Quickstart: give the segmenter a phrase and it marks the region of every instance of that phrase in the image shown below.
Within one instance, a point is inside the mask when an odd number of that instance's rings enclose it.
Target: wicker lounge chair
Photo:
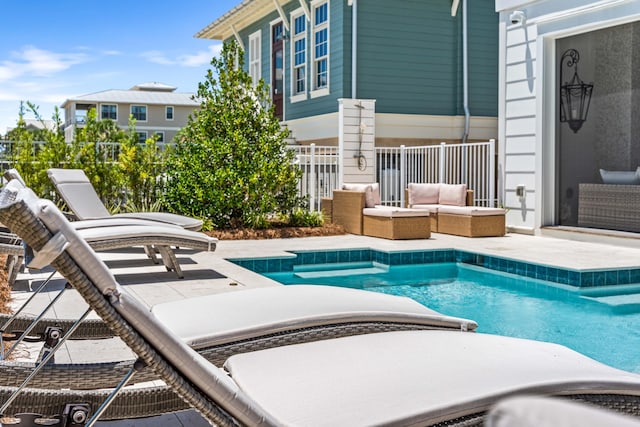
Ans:
[[[214,363],[222,364],[229,355],[252,350],[334,337],[391,330],[432,329],[474,330],[477,325],[472,321],[440,315],[409,299],[357,290],[317,286],[293,286],[250,290],[162,304],[153,308],[156,318],[181,336],[182,340],[197,349],[199,353]],[[65,365],[48,365],[29,383],[29,387],[90,388],[115,386],[120,380],[122,374],[133,367],[134,361]],[[138,392],[127,392],[106,416],[111,418],[147,416],[157,414],[162,405],[139,404],[144,400],[166,402],[173,411],[187,406],[166,387],[154,387]],[[77,401],[98,403],[106,392],[59,390],[29,390],[17,403],[25,411],[36,399],[39,410],[60,406],[62,402]],[[20,384],[34,369],[34,364],[5,362],[0,365],[0,385],[13,386]],[[142,369],[136,375],[137,381],[145,381],[158,378],[150,369]],[[94,255],[86,253],[84,258],[104,266]],[[104,328],[97,328],[96,336],[107,337]],[[6,388],[0,391],[0,396],[14,390]],[[23,189],[26,195],[35,201],[33,194]],[[218,317],[210,319],[210,312],[219,313]],[[69,321],[53,321],[58,326]],[[250,307],[261,307],[255,313]],[[49,203],[49,209],[56,209]]]
[[[279,347],[231,356],[225,363],[226,373],[198,354],[119,286],[106,267],[93,256],[89,247],[54,206],[48,203],[32,205],[3,190],[0,194],[0,219],[38,252],[47,252],[54,268],[63,274],[96,312],[139,357],[142,362],[155,371],[168,386],[212,423],[219,425],[368,425],[372,424],[423,425],[440,423],[472,425],[471,420],[481,420],[485,412],[499,399],[512,395],[537,393],[570,397],[618,408],[634,415],[640,414],[640,376],[608,367],[558,345],[504,337],[448,331],[399,331],[352,336]]]
[[[67,205],[78,219],[92,219],[112,217],[127,218],[136,218],[177,225],[189,230],[198,231],[202,228],[202,220],[175,214],[162,212],[145,212],[110,214],[100,199],[84,171],[79,169],[53,169],[46,170],[56,189]]]
[[[184,229],[176,225],[134,218],[108,218],[96,220],[84,220],[71,222],[70,226],[77,230],[80,236],[87,241],[92,248],[97,251],[125,248],[136,246],[143,246],[147,255],[156,263],[155,251],[159,252],[167,271],[175,271],[179,278],[184,277],[174,252],[172,246],[205,251],[214,251],[218,240],[203,233]],[[29,188],[25,187],[23,181],[19,178],[14,178],[5,185],[13,191],[21,189],[30,194],[30,198],[37,199],[37,197]],[[37,263],[32,262],[32,266],[37,268]]]

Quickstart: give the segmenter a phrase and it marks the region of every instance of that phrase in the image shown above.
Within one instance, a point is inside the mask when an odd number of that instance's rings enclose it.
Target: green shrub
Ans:
[[[290,226],[299,227],[318,227],[323,226],[324,222],[324,218],[321,212],[315,211],[310,211],[306,209],[302,208],[297,208],[290,213],[287,221]]]
[[[297,184],[301,171],[292,165],[294,154],[286,146],[287,131],[282,128],[278,120],[274,117],[267,88],[262,80],[254,86],[247,72],[243,70],[243,54],[234,41],[224,45],[220,58],[214,58],[211,63],[215,71],[208,70],[205,81],[199,84],[197,98],[201,103],[200,108],[191,115],[186,126],[177,136],[175,149],[169,156],[166,164],[167,182],[165,193],[166,205],[178,213],[210,219],[215,228],[238,227],[264,228],[268,226],[268,218],[276,214],[287,213],[300,206],[301,202],[297,194]]]

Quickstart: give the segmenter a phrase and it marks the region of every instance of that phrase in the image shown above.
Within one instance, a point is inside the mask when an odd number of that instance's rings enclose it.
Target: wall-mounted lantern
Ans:
[[[574,49],[569,49],[563,53],[560,63],[560,122],[567,122],[575,134],[586,120],[590,104],[593,87],[592,83],[588,84],[584,83],[578,76],[577,65],[580,59],[578,51]],[[567,82],[563,80],[563,69],[565,66],[569,68],[574,68],[574,74],[570,81]]]

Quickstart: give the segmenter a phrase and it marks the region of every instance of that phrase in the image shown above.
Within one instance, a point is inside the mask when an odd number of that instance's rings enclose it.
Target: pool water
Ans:
[[[428,307],[444,314],[472,319],[479,323],[478,332],[525,338],[559,343],[611,366],[630,371],[640,373],[640,299],[634,287],[620,287],[623,292],[598,292],[597,288],[581,292],[573,287],[494,271],[481,267],[459,263],[442,263],[387,266],[369,262],[337,265],[298,266],[292,271],[263,274],[283,284],[322,284],[363,289],[390,294],[410,297]]]

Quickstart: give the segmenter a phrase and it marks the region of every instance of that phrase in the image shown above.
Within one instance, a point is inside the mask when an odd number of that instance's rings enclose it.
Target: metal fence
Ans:
[[[404,190],[409,183],[464,183],[474,191],[475,204],[479,206],[495,206],[495,139],[485,142],[458,144],[443,144],[432,146],[410,147],[403,146],[390,148],[382,147],[375,148],[376,170],[376,178],[381,188],[382,203],[391,206],[404,206],[405,202]],[[339,154],[338,146],[291,145],[287,147],[295,152],[295,163],[303,171],[298,187],[299,195],[307,198],[309,210],[319,210],[322,197],[332,197],[332,191],[340,185]],[[12,167],[13,141],[0,141],[0,166],[2,170]],[[97,143],[96,149],[101,151],[108,163],[117,161],[119,150],[119,143]],[[34,142],[34,150],[38,150],[44,142]]]
[[[405,206],[405,195],[404,190],[409,183],[435,183],[466,184],[468,188],[474,190],[474,200],[476,206],[495,206],[496,202],[495,191],[495,140],[484,142],[457,144],[449,144],[443,143],[433,146],[409,147],[402,146],[389,148],[381,147],[376,148],[376,176],[381,189],[382,204],[394,206]]]
[[[320,210],[320,202],[323,197],[331,197],[333,189],[339,187],[339,154],[338,147],[332,146],[316,146],[314,143],[307,146],[289,146],[288,148],[295,152],[295,162],[302,170],[302,177],[299,183],[298,188],[299,196],[308,197],[309,207],[310,210]]]

